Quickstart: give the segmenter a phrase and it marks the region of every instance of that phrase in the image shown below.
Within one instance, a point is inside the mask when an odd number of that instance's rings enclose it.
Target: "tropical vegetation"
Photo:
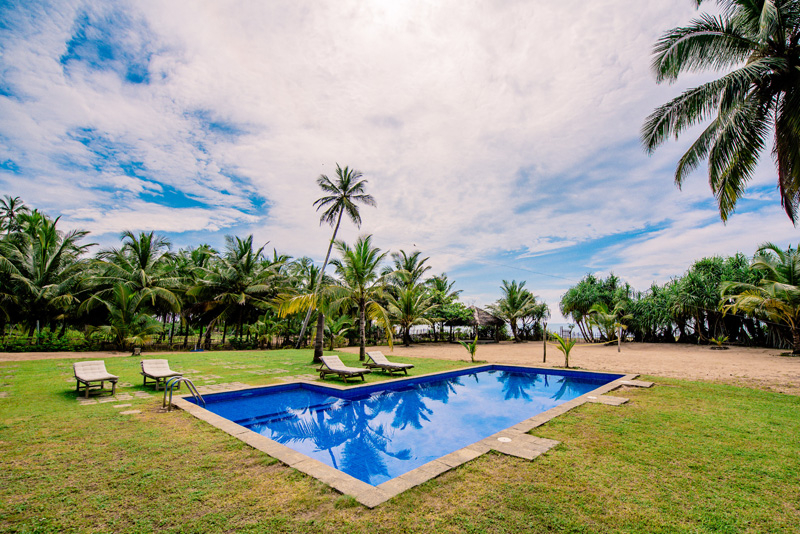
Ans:
[[[726,71],[721,77],[690,89],[654,111],[646,120],[641,135],[646,150],[651,153],[666,140],[709,119],[709,123],[679,161],[675,173],[675,183],[679,188],[691,172],[707,158],[709,183],[718,203],[721,219],[726,220],[733,212],[737,202],[745,194],[747,183],[752,179],[762,152],[770,145],[776,166],[781,202],[788,217],[796,223],[798,219],[797,207],[800,202],[800,65],[800,2],[796,0],[717,0],[720,15],[704,14],[684,27],[675,28],[665,33],[655,45],[653,67],[658,83],[676,81],[682,73],[701,71]],[[696,0],[698,7],[704,1]]]

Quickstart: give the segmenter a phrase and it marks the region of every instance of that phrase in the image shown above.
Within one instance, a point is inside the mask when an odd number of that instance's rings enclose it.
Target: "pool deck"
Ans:
[[[291,467],[323,482],[344,494],[349,495],[368,508],[372,508],[411,488],[424,483],[447,471],[472,460],[492,450],[509,455],[532,460],[557,445],[558,441],[537,437],[527,433],[556,417],[588,402],[617,406],[626,403],[629,399],[604,395],[622,386],[651,387],[653,383],[636,380],[638,375],[628,374],[611,382],[467,446],[439,458],[376,486],[372,486],[349,475],[213,413],[200,406],[186,400],[187,395],[173,399],[173,405],[189,413]],[[375,383],[347,387],[331,383],[324,383],[325,387],[349,391],[363,387],[375,386]],[[386,381],[390,383],[447,373],[430,373]],[[321,382],[297,380],[291,383],[313,384],[319,386]],[[515,367],[553,371],[533,366],[514,365]],[[260,389],[272,386],[257,386],[240,389]],[[591,371],[569,370],[575,372],[592,374]]]

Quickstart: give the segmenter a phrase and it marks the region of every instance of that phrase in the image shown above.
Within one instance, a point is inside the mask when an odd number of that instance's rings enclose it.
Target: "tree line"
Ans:
[[[792,347],[795,353],[800,353],[800,252],[791,246],[784,250],[772,243],[766,243],[760,247],[752,259],[740,253],[728,257],[714,256],[695,261],[685,273],[664,284],[652,284],[647,291],[637,291],[612,273],[606,279],[589,274],[564,294],[560,302],[561,314],[574,321],[582,336],[590,342],[614,341],[621,332],[635,341],[656,342],[707,343],[713,341],[738,343],[743,345],[782,348]]]
[[[226,236],[223,251],[206,244],[173,251],[169,240],[152,232],[122,232],[120,246],[103,249],[89,256],[89,232],[77,230],[61,231],[58,219],[28,208],[19,198],[0,199],[0,328],[3,336],[34,342],[46,333],[52,340],[71,336],[107,340],[120,348],[154,342],[193,348],[210,347],[213,333],[221,343],[232,343],[234,347],[292,346],[299,335],[303,317],[311,309],[312,319],[323,318],[323,329],[329,348],[355,341],[364,347],[368,330],[373,340],[391,336],[396,328],[408,344],[412,325],[429,324],[438,340],[446,323],[465,323],[471,315],[446,273],[431,276],[427,258],[418,251],[389,253],[376,247],[370,235],[360,236],[353,245],[338,240],[332,244],[339,256],[330,261],[336,271],[321,278],[321,269],[309,257],[294,258],[256,244],[253,237]],[[189,335],[199,336],[194,346],[188,344]]]

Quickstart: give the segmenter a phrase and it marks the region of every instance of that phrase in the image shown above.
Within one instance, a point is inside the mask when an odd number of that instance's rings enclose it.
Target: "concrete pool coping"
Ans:
[[[407,490],[493,450],[505,454],[532,460],[557,445],[558,441],[533,436],[527,433],[556,417],[588,402],[617,406],[625,403],[629,399],[603,395],[623,386],[651,387],[653,383],[636,380],[637,374],[625,374],[611,382],[523,421],[387,481],[377,486],[373,486],[209,411],[202,407],[187,400],[188,394],[173,399],[173,405],[202,420],[291,467],[323,482],[344,494],[351,496],[368,508],[372,508]],[[275,387],[284,387],[288,384],[303,384],[328,387],[335,390],[350,391],[365,387],[374,387],[383,383],[390,384],[440,375],[453,374],[453,370],[391,379],[381,382],[348,386],[318,381],[299,380],[263,386],[253,386],[229,391],[242,391]],[[471,372],[496,367],[515,367],[552,373],[554,369],[525,365],[489,365],[465,368]],[[567,371],[583,374],[620,374],[616,373],[563,369]]]

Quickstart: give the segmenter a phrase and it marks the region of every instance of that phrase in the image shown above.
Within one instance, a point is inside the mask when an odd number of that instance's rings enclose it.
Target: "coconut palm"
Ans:
[[[4,199],[0,199],[0,229],[6,228],[7,236],[20,229],[20,224],[18,218],[20,214],[30,213],[29,208],[24,203],[19,196],[13,198],[5,194]]]
[[[121,348],[128,344],[135,346],[140,346],[148,342],[151,336],[161,332],[163,328],[161,324],[153,319],[145,310],[147,301],[150,297],[150,291],[146,290],[136,291],[126,284],[117,282],[109,292],[92,294],[81,306],[81,311],[88,311],[99,306],[105,307],[108,312],[108,324],[95,329],[112,338]]]
[[[244,322],[260,309],[268,306],[268,299],[275,296],[276,288],[272,282],[274,271],[270,268],[266,268],[263,259],[263,250],[266,245],[254,250],[252,234],[243,239],[235,236],[225,236],[226,251],[207,267],[198,268],[202,274],[197,281],[197,285],[187,291],[188,295],[197,299],[204,312],[205,318],[214,323],[222,317],[233,319],[236,323],[238,336],[242,335]],[[210,329],[214,324],[209,324]]]
[[[404,345],[408,347],[411,343],[410,328],[415,325],[431,325],[430,321],[424,317],[433,308],[434,304],[422,285],[417,285],[412,287],[396,289],[397,296],[391,295],[387,295],[387,310],[390,316],[402,329]]]
[[[772,132],[772,154],[778,170],[778,187],[784,209],[793,222],[797,221],[796,209],[800,200],[800,59],[800,2],[796,0],[716,0],[723,13],[719,16],[704,14],[684,26],[666,32],[655,46],[653,68],[658,83],[675,81],[681,73],[689,71],[733,69],[722,77],[689,90],[654,111],[647,119],[642,129],[641,139],[650,154],[669,137],[676,137],[686,129],[711,118],[710,123],[679,161],[675,174],[675,183],[679,188],[686,178],[703,160],[708,159],[709,183],[718,203],[721,218],[725,221],[734,210],[737,200],[744,195],[747,182],[753,177],[760,154],[769,143],[768,136]]]
[[[335,309],[352,306],[358,309],[359,344],[360,348],[359,355],[360,361],[364,361],[366,340],[365,328],[367,318],[375,321],[386,330],[389,341],[391,343],[390,320],[386,310],[378,303],[386,297],[386,284],[385,277],[379,275],[380,264],[387,254],[376,247],[372,247],[372,235],[360,236],[352,248],[344,242],[338,240],[335,244],[341,257],[331,261],[339,278],[340,285],[329,288],[332,300],[331,307]]]
[[[329,338],[329,350],[333,352],[337,338],[341,338],[347,334],[353,327],[353,320],[350,316],[342,314],[334,318],[329,315],[325,315],[325,331],[328,332]]]
[[[503,295],[494,305],[490,305],[489,308],[496,316],[502,318],[510,324],[514,341],[519,343],[518,328],[518,321],[529,313],[531,306],[535,304],[535,297],[524,287],[526,283],[525,281],[518,283],[515,279],[510,282],[503,280],[501,288]]]
[[[60,218],[52,220],[35,210],[32,214],[19,215],[20,231],[0,241],[0,268],[9,282],[15,311],[32,335],[37,322],[46,323],[65,318],[65,314],[79,302],[79,282],[86,272],[87,264],[81,257],[93,243],[78,244],[89,232],[76,230],[64,233],[56,229]]]
[[[434,340],[438,341],[438,332],[435,324],[440,323],[439,331],[443,331],[445,319],[445,307],[451,304],[457,300],[462,290],[454,290],[455,282],[449,280],[445,272],[440,275],[436,275],[424,281],[428,287],[433,305],[429,313],[428,318],[432,321],[434,329]]]
[[[731,302],[723,306],[723,311],[736,313],[740,310],[764,319],[777,322],[789,327],[792,336],[793,354],[800,354],[800,249],[789,247],[785,252],[773,243],[766,243],[759,248],[751,265],[752,269],[763,274],[763,279],[756,284],[737,282],[723,282],[720,289],[724,298],[729,298]]]
[[[360,228],[361,220],[358,203],[375,206],[376,202],[372,196],[363,192],[367,181],[362,179],[362,173],[346,166],[343,170],[337,162],[336,167],[336,180],[334,181],[324,174],[318,177],[317,184],[327,195],[317,199],[314,203],[318,210],[326,208],[320,218],[320,224],[327,223],[335,227],[333,232],[322,268],[319,273],[319,279],[316,285],[317,289],[321,284],[321,280],[329,260],[330,256],[343,215],[346,213],[353,223]],[[296,348],[299,348],[313,310],[309,308],[303,323]],[[316,347],[321,345],[321,329],[318,324],[315,348],[315,361],[318,357]]]
[[[393,273],[392,281],[397,287],[406,288],[414,287],[421,283],[423,275],[431,268],[425,264],[430,258],[428,257],[420,259],[421,251],[415,251],[409,255],[403,250],[399,251],[391,254],[394,269],[388,267],[384,270],[383,274]]]
[[[113,248],[99,252],[97,265],[102,272],[91,281],[101,287],[100,292],[104,294],[111,293],[116,285],[121,283],[136,291],[146,290],[150,306],[157,311],[167,310],[177,312],[180,308],[180,301],[176,291],[182,284],[182,280],[175,271],[174,255],[170,252],[171,244],[167,238],[155,235],[154,232],[142,232],[137,235],[130,231],[126,231],[122,233],[123,245],[119,248]]]

